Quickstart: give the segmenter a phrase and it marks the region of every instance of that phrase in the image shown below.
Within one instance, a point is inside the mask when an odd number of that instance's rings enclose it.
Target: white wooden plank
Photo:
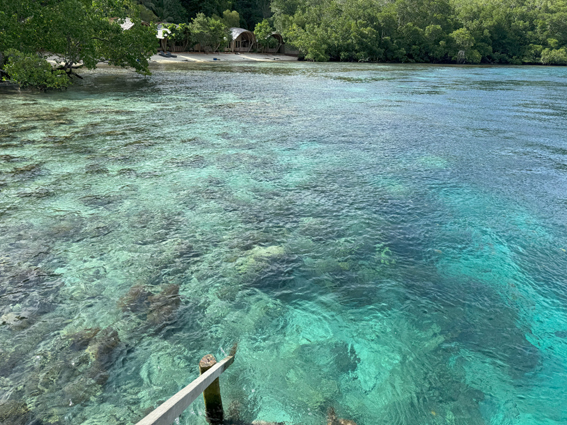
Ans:
[[[233,355],[225,358],[195,380],[153,411],[147,416],[135,425],[171,425],[194,400],[198,398],[207,387],[217,378],[235,361]]]

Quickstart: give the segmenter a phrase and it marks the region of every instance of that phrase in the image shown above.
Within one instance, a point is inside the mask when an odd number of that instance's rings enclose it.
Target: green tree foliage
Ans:
[[[480,63],[482,57],[478,50],[472,49],[475,44],[475,40],[469,30],[465,28],[461,28],[449,34],[453,40],[458,51],[463,53],[462,61],[467,61],[471,63]],[[453,56],[454,60],[458,58],[458,54]]]
[[[43,90],[50,89],[59,89],[68,87],[71,82],[64,70],[54,70],[48,61],[36,54],[23,53],[11,48],[5,52],[7,60],[4,70],[11,80],[23,87],[32,87]]]
[[[223,45],[227,44],[230,40],[230,34],[226,25],[221,21],[212,17],[207,17],[202,13],[198,13],[189,26],[193,42],[200,45],[203,50],[215,52]]]
[[[202,13],[206,16],[222,15],[223,11],[228,10],[232,10],[234,9],[232,0],[180,0],[181,3],[186,10],[190,19],[195,18],[197,14]]]
[[[221,17],[220,20],[225,20],[224,11],[228,10],[237,12],[239,17],[238,22],[231,21],[229,26],[241,27],[249,29],[253,29],[257,23],[261,22],[265,18],[269,18],[272,14],[270,6],[270,0],[179,0],[187,11],[189,19],[196,17],[198,13],[202,13],[210,17]],[[142,1],[153,1],[151,0],[139,0]]]
[[[186,22],[188,14],[186,9],[183,6],[180,0],[142,0],[142,4],[156,15],[159,21],[171,23],[181,23]]]
[[[277,30],[284,35],[287,41],[298,47],[306,59],[317,60],[428,62],[455,62],[461,53],[467,63],[563,63],[563,49],[567,49],[567,2],[563,0],[548,1],[536,0],[389,0],[272,0],[273,21]]]
[[[567,49],[564,47],[560,49],[550,49],[548,48],[543,50],[541,54],[541,62],[544,64],[563,65],[567,65]]]
[[[192,38],[190,29],[190,25],[185,23],[175,24],[164,25],[165,28],[169,30],[169,34],[167,38],[168,43],[171,47],[174,45],[182,47],[184,51],[191,44]]]
[[[268,18],[272,15],[271,8],[271,0],[234,0],[234,9],[238,11],[241,17],[242,25],[245,28],[253,30],[256,24],[262,21],[263,19]]]
[[[51,52],[61,57],[69,74],[78,62],[92,68],[101,59],[120,66],[133,66],[138,72],[147,73],[147,56],[156,44],[148,28],[139,25],[140,19],[151,22],[157,20],[183,24],[192,19],[188,27],[170,37],[177,44],[200,44],[204,49],[215,51],[229,41],[228,27],[242,27],[255,30],[260,45],[264,50],[273,40],[262,35],[271,25],[284,37],[286,42],[298,48],[306,59],[317,61],[338,60],[344,61],[441,62],[463,61],[467,63],[512,64],[531,63],[564,64],[567,47],[567,0],[39,0],[0,0],[0,53],[12,48],[24,53]],[[136,24],[128,31],[119,30],[119,22],[128,15]]]
[[[274,44],[277,46],[277,41],[271,36],[274,30],[267,19],[265,19],[256,25],[254,32],[258,44],[264,52],[268,47],[275,47]]]
[[[139,17],[143,22],[152,23],[158,22],[159,20],[155,13],[146,6],[142,4],[134,4],[127,15],[132,16]]]
[[[223,13],[222,21],[228,28],[235,27],[240,27],[240,16],[238,12],[236,11],[225,10]]]
[[[55,56],[62,65],[61,69],[70,77],[77,64],[93,70],[100,61],[123,67],[130,67],[142,74],[149,74],[148,59],[156,50],[155,27],[142,25],[138,16],[132,16],[133,27],[124,31],[119,24],[125,22],[126,12],[133,9],[134,5],[124,0],[46,0],[39,2],[32,0],[0,0],[0,52],[10,51],[16,62],[12,62],[12,68],[4,66],[4,72],[9,74],[11,68],[13,73],[17,62],[21,62],[26,69],[33,65],[30,55]],[[35,76],[44,75],[45,62],[36,62],[40,69]],[[20,70],[18,76],[29,75]],[[50,82],[46,80],[45,87],[51,87]],[[23,56],[15,55],[14,50],[20,52]],[[21,76],[19,82],[25,86]]]

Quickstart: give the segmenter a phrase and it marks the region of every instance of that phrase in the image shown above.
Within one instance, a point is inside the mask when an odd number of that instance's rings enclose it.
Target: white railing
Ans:
[[[230,355],[203,372],[203,361],[210,355],[206,355],[200,363],[202,374],[190,384],[181,390],[176,394],[153,411],[135,425],[171,425],[189,406],[194,401],[218,379],[223,372],[234,362],[234,355]],[[208,417],[211,412],[214,416],[219,414],[218,409],[220,404],[220,414],[222,418],[222,405],[220,397],[220,388],[218,388],[218,394],[212,394],[211,401],[207,400],[207,394],[205,394],[205,403]]]

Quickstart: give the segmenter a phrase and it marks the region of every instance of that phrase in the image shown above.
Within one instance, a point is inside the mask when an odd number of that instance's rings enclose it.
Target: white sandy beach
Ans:
[[[209,62],[222,61],[241,62],[246,61],[250,62],[259,61],[297,61],[298,57],[279,54],[245,53],[208,53],[210,54],[191,52],[185,53],[173,53],[178,57],[174,58],[169,58],[158,55],[153,55],[150,60],[150,63],[190,62]]]
[[[172,53],[177,57],[164,57],[157,54],[152,56],[149,61],[150,65],[155,64],[161,64],[185,62],[262,62],[285,61],[298,61],[298,57],[280,54],[243,53],[209,53],[185,52],[183,53]],[[48,61],[55,65],[59,63],[58,57],[52,56],[47,59]],[[102,62],[99,66],[104,65]]]

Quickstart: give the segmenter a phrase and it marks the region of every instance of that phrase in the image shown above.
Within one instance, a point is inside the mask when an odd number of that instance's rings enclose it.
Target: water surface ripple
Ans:
[[[24,424],[37,418],[44,424],[131,424],[196,377],[198,360],[209,351],[221,359],[235,341],[239,341],[238,359],[222,379],[226,410],[244,423],[259,420],[311,425],[325,423],[328,407],[359,425],[392,424],[567,424],[567,70],[563,68],[271,63],[267,64],[183,64],[175,68],[157,68],[152,79],[110,70],[85,75],[85,82],[61,93],[0,93],[0,419]],[[181,424],[206,424],[200,399],[180,419]]]

